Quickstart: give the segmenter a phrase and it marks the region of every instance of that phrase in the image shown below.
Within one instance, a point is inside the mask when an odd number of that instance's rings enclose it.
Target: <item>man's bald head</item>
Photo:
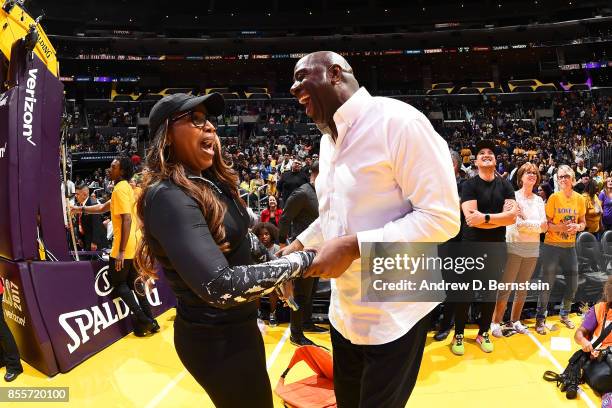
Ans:
[[[339,54],[329,51],[320,51],[306,55],[297,62],[294,69],[294,83],[291,88],[291,92],[301,104],[305,105],[307,115],[318,125],[329,126],[333,127],[333,115],[341,105],[345,102],[359,89],[359,85],[353,74],[353,70],[349,63]]]
[[[337,65],[341,67],[342,70],[348,73],[353,74],[352,68],[345,58],[338,54],[334,52],[330,51],[319,51],[308,54],[298,61],[298,65],[302,61],[306,61],[311,64],[316,65],[321,65],[325,67],[329,67],[333,65]]]

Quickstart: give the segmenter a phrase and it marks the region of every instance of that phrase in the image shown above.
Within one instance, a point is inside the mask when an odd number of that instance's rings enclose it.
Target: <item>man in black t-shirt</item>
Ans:
[[[507,223],[510,218],[508,213],[503,211],[508,200],[514,202],[514,190],[511,184],[506,180],[494,175],[492,180],[486,180],[481,177],[480,165],[479,174],[463,183],[461,197],[462,208],[465,218],[461,231],[464,241],[485,242],[505,242],[506,226],[514,223]]]
[[[287,171],[283,173],[279,180],[277,184],[277,190],[279,191],[282,203],[283,207],[291,194],[300,186],[309,182],[309,177],[304,174],[301,170],[301,163],[299,160],[295,159],[292,164],[291,171]]]
[[[461,195],[462,225],[461,233],[463,241],[492,243],[497,242],[501,244],[492,246],[474,246],[474,256],[481,256],[484,251],[488,253],[489,261],[485,261],[485,269],[479,272],[481,278],[486,279],[501,277],[501,265],[505,264],[505,240],[506,226],[514,224],[518,211],[513,188],[510,183],[495,174],[496,162],[494,151],[496,146],[492,140],[482,140],[477,143],[476,150],[476,163],[478,167],[478,175],[462,183]],[[453,353],[460,355],[464,354],[463,336],[469,305],[470,291],[463,291],[464,302],[455,303],[455,336],[452,346]],[[488,334],[495,305],[494,300],[481,304],[481,319],[479,323],[479,331],[476,341],[484,352],[493,352],[493,347]],[[479,276],[471,276],[467,273],[459,278],[471,282],[473,278],[478,280]]]

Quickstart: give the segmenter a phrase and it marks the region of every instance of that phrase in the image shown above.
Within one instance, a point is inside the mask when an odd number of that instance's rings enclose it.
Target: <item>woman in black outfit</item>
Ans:
[[[273,407],[270,382],[267,374],[264,344],[256,322],[257,308],[254,300],[270,292],[288,280],[298,277],[309,267],[314,257],[313,252],[303,252],[253,266],[248,235],[249,217],[244,203],[238,196],[236,173],[222,160],[220,141],[206,115],[221,115],[225,102],[219,93],[196,97],[184,94],[175,94],[163,98],[152,108],[149,118],[150,131],[156,136],[147,158],[148,171],[137,207],[138,215],[143,223],[143,236],[137,252],[137,263],[143,275],[154,278],[156,263],[161,264],[168,281],[177,298],[177,315],[174,325],[175,348],[183,364],[204,389],[217,407]]]

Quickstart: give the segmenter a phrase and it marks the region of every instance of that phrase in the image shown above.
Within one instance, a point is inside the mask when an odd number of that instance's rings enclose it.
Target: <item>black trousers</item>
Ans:
[[[477,303],[480,307],[480,318],[478,322],[479,328],[479,335],[489,331],[495,309],[497,297],[496,298],[497,291],[490,291],[485,290],[481,292],[482,301],[475,302],[475,292],[471,289],[451,293],[447,293],[447,301],[451,298],[450,308],[454,311],[455,325],[455,334],[464,334],[465,326],[468,319],[469,308],[472,303]],[[507,255],[506,245],[502,242],[489,243],[487,242],[484,250],[476,244],[462,255],[476,258],[483,255],[485,251],[488,256],[487,260],[484,264],[484,269],[478,272],[474,270],[455,277],[453,282],[472,282],[475,280],[493,280],[500,281],[503,274],[503,269],[506,263]],[[462,298],[462,301],[456,301]]]
[[[392,342],[381,345],[353,345],[331,326],[331,334],[333,352],[334,374],[334,386],[338,408],[404,408],[411,394],[416,382],[423,354],[430,316],[422,318],[407,334]]]
[[[186,321],[177,315],[174,325],[174,341],[177,354],[187,370],[204,389],[217,408],[273,408],[273,402],[270,381],[267,373],[264,343],[255,319],[235,324],[211,325],[198,324]]]
[[[23,372],[23,368],[21,364],[19,352],[14,338],[5,320],[2,308],[2,303],[3,295],[0,293],[0,365],[6,365],[7,371],[16,372]]]
[[[303,334],[303,327],[305,323],[310,325],[312,314],[312,299],[318,283],[318,278],[302,278],[294,280],[294,299],[299,306],[297,311],[290,310],[290,328],[292,336],[298,336]]]
[[[128,306],[132,312],[137,316],[141,310],[148,317],[153,318],[149,303],[144,293],[140,294],[135,289],[134,284],[138,274],[134,266],[132,259],[124,259],[123,268],[119,271],[115,270],[115,258],[110,258],[109,271],[111,282],[115,292]],[[133,290],[136,295],[137,301],[132,293]]]

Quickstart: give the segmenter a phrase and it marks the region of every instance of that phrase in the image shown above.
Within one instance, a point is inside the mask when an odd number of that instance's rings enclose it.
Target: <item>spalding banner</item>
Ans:
[[[109,274],[108,264],[100,261],[90,262],[34,262],[30,264],[32,280],[39,306],[49,334],[60,372],[66,372],[91,356],[125,336],[133,330],[129,307],[120,298],[113,295]],[[159,279],[146,294],[154,315],[157,316],[175,305],[175,298],[166,284],[162,272]]]

